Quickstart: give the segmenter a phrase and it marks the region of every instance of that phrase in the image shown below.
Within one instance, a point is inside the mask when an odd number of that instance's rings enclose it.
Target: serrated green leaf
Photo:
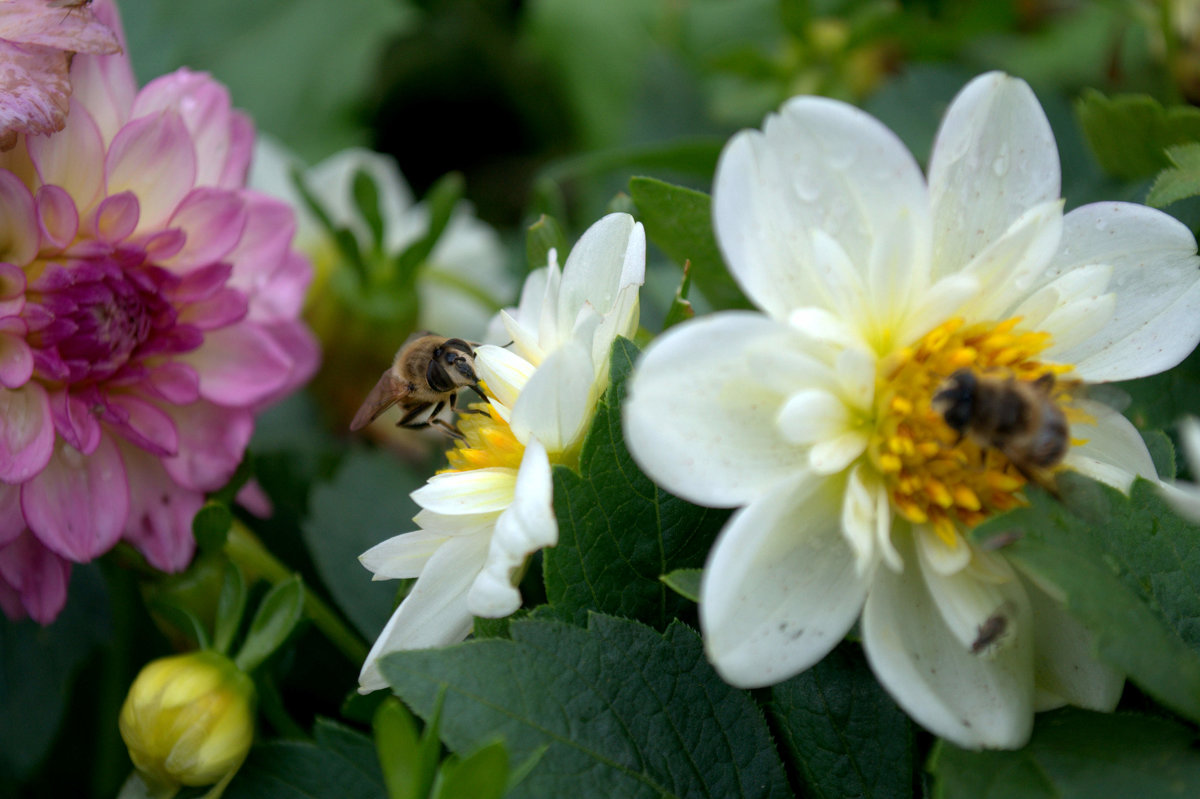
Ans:
[[[897,799],[911,796],[914,777],[913,725],[877,682],[857,645],[842,644],[814,667],[772,688],[768,709],[792,763],[804,777],[807,796],[829,799],[852,796]]]
[[[357,559],[364,551],[406,529],[419,509],[410,497],[410,493],[422,485],[425,478],[386,451],[354,448],[347,454],[337,472],[330,481],[313,487],[310,514],[301,527],[302,536],[323,583],[338,606],[358,631],[370,641],[377,636],[391,616],[397,584],[386,581],[373,581]]]
[[[1200,109],[1189,106],[1165,108],[1152,97],[1145,95],[1121,95],[1109,97],[1089,88],[1076,103],[1076,112],[1088,143],[1103,169],[1116,177],[1131,180],[1146,178],[1171,165],[1166,153],[1167,148],[1200,140]]]
[[[500,735],[506,741],[512,761],[517,764],[544,746],[547,750],[527,777],[511,790],[513,799],[559,796],[635,799],[690,796],[735,797],[782,797],[791,795],[763,716],[747,695],[725,684],[706,661],[699,635],[681,623],[672,624],[663,635],[636,622],[593,614],[586,629],[561,623],[528,619],[512,624],[512,640],[473,641],[445,649],[395,652],[382,660],[382,672],[399,695],[422,716],[430,714],[438,688],[446,688],[443,738],[453,751],[469,752]]]
[[[225,793],[223,799],[347,799],[383,799],[387,796],[371,739],[355,731],[319,718],[314,727],[314,742],[276,741],[255,746]]]
[[[1172,165],[1158,175],[1147,197],[1146,204],[1161,208],[1183,199],[1200,195],[1200,141],[1168,148],[1166,154]]]
[[[242,647],[234,661],[242,671],[251,672],[281,646],[302,618],[305,598],[304,587],[298,574],[275,585],[262,600],[252,622]]]
[[[240,627],[246,606],[246,587],[244,578],[238,565],[231,561],[225,564],[223,579],[218,599],[214,627],[213,646],[216,651],[222,654],[227,654]]]
[[[1175,424],[1178,419],[1196,412],[1195,397],[1200,396],[1200,350],[1199,348],[1174,369],[1142,379],[1113,384],[1130,395],[1131,403],[1125,413],[1140,429],[1166,429]]]
[[[504,795],[509,775],[508,753],[503,741],[496,741],[460,759],[453,755],[442,763],[431,799],[499,799]]]
[[[192,522],[193,535],[200,549],[207,552],[219,551],[223,546],[233,520],[230,508],[225,503],[209,501],[196,512]]]
[[[1160,478],[1168,480],[1174,479],[1177,474],[1177,466],[1175,448],[1169,437],[1160,430],[1142,432],[1142,437],[1150,453],[1156,473]]]
[[[543,571],[548,601],[555,609],[568,612],[577,623],[583,623],[589,610],[636,618],[661,629],[687,604],[659,580],[659,576],[678,568],[700,566],[729,512],[694,506],[662,490],[639,471],[624,445],[619,405],[624,396],[626,379],[639,352],[634,343],[619,338],[612,348],[609,389],[599,405],[582,449],[579,474],[562,465],[554,467],[554,504],[559,527],[559,544],[543,552]]]
[[[1022,750],[977,752],[962,750],[942,740],[936,744],[928,766],[934,777],[933,795],[939,799],[972,799],[1009,797],[1027,799],[1179,799],[1200,795],[1200,752],[1195,748],[1195,732],[1171,720],[1128,714],[1102,714],[1072,709],[1038,715],[1031,740]]]
[[[527,228],[526,237],[526,252],[528,268],[532,270],[548,265],[548,253],[553,248],[560,258],[565,257],[567,250],[566,238],[563,229],[555,218],[546,214],[541,214],[537,220]]]
[[[423,799],[425,793],[420,786],[428,787],[432,775],[422,774],[418,732],[415,719],[396,698],[388,698],[377,709],[372,723],[376,749],[389,799]]]
[[[716,309],[752,307],[724,266],[712,228],[710,197],[705,193],[646,177],[635,177],[630,180],[630,193],[638,209],[638,215],[646,229],[648,238],[661,248],[670,258],[680,264],[690,260],[693,280]]]
[[[1194,720],[1200,720],[1200,598],[1195,586],[1200,580],[1200,529],[1176,516],[1146,480],[1136,481],[1128,498],[1113,489],[1067,473],[1059,481],[1071,510],[1040,492],[1034,493],[1032,505],[991,520],[972,531],[977,541],[1019,530],[1021,537],[1003,549],[1010,561],[1063,598],[1065,608],[1092,632],[1098,657],[1124,672],[1146,692],[1170,708]]]
[[[694,568],[686,569],[678,569],[661,576],[660,580],[678,594],[693,602],[699,602],[700,583],[704,569]]]

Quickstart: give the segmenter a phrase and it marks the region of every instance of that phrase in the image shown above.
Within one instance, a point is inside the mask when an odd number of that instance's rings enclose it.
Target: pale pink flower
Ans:
[[[52,133],[62,129],[69,109],[68,100],[70,93],[69,71],[73,53],[110,54],[121,50],[117,34],[96,15],[87,3],[67,0],[4,0],[0,5],[0,149],[9,150],[16,144],[18,134]]]
[[[65,128],[55,135],[23,137],[17,148],[0,155],[0,604],[11,617],[26,613],[44,624],[52,620],[65,602],[69,563],[90,561],[124,538],[140,550],[154,567],[169,571],[184,568],[194,551],[190,520],[208,492],[225,484],[243,456],[259,408],[293,390],[312,374],[318,357],[315,340],[297,318],[311,271],[307,260],[291,248],[294,221],[290,207],[244,187],[254,137],[251,121],[231,108],[227,91],[207,76],[181,69],[138,90],[126,55],[76,56],[70,72],[74,89]],[[92,6],[98,18],[120,33],[115,7],[103,1]]]

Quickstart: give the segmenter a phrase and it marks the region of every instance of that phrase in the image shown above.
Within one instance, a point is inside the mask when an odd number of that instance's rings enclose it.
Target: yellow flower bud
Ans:
[[[119,727],[132,761],[147,783],[164,786],[200,786],[215,783],[238,768],[246,757],[253,739],[255,691],[251,678],[222,655],[207,650],[161,658],[146,665],[135,680],[120,713]]]

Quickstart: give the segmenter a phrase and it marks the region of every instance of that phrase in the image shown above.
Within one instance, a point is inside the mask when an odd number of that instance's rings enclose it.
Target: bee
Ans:
[[[932,406],[960,436],[967,435],[981,445],[999,450],[1027,480],[1052,488],[1052,482],[1047,479],[1049,470],[1063,460],[1069,445],[1069,426],[1064,412],[1053,399],[1056,383],[1055,374],[1047,372],[1033,381],[979,375],[969,369],[960,369],[949,377],[932,399]]]
[[[412,335],[398,351],[390,368],[384,372],[359,409],[350,425],[350,431],[356,431],[368,425],[393,405],[399,405],[403,414],[396,426],[414,429],[437,425],[453,437],[462,438],[461,434],[438,415],[446,408],[455,409],[460,388],[470,388],[486,401],[474,365],[474,350],[471,344],[461,339],[444,337],[425,332]]]

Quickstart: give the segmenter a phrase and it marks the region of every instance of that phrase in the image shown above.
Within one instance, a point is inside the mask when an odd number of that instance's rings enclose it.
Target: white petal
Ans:
[[[813,665],[839,642],[857,618],[866,590],[866,578],[856,573],[854,555],[841,534],[839,520],[844,481],[809,479],[784,483],[733,516],[719,536],[705,566],[700,595],[700,620],[709,657],[724,680],[738,687],[754,687],[777,683]]]
[[[418,576],[428,560],[449,537],[440,530],[418,530],[392,537],[369,549],[358,557],[361,564],[374,574],[373,580],[410,578]]]
[[[972,653],[950,632],[927,589],[923,575],[918,568],[899,573],[879,568],[863,611],[861,625],[865,652],[875,675],[902,708],[923,727],[963,748],[1017,748],[1029,739],[1033,717],[1032,637],[1028,631],[1028,604],[1017,619],[1018,633],[1016,639],[990,659]],[[916,557],[910,545],[901,549],[907,560]]]
[[[473,615],[494,618],[507,616],[520,607],[521,596],[514,584],[528,557],[541,548],[556,545],[558,538],[558,529],[552,503],[552,477],[546,450],[535,438],[527,445],[518,474],[516,496],[512,505],[498,519],[492,536],[486,561],[468,594],[468,607]]]
[[[643,227],[627,214],[615,213],[605,216],[588,228],[573,247],[564,266],[557,302],[558,338],[560,342],[567,340],[580,310],[587,303],[601,316],[608,314],[616,303],[619,292],[624,286],[641,285],[644,281],[645,255],[645,236]],[[550,349],[543,339],[543,348]]]
[[[1142,476],[1153,480],[1157,478],[1152,459],[1142,438],[1132,423],[1108,407],[1091,401],[1080,400],[1076,403],[1096,420],[1094,424],[1075,423],[1071,425],[1071,438],[1086,439],[1086,443],[1070,448],[1064,460],[1064,465],[1092,478],[1112,486],[1127,493],[1135,476]]]
[[[965,568],[971,559],[971,549],[960,535],[956,538],[957,546],[947,545],[934,531],[930,525],[917,525],[912,529],[924,565],[940,574],[947,575],[953,574]]]
[[[868,345],[858,328],[850,325],[840,316],[822,308],[810,307],[803,307],[790,312],[787,318],[788,324],[799,333],[815,343],[836,345],[848,348],[860,348]]]
[[[782,439],[776,425],[777,414],[787,395],[804,387],[802,371],[815,374],[822,368],[788,344],[798,338],[787,326],[752,312],[722,312],[676,326],[649,344],[636,366],[623,410],[626,441],[635,460],[648,475],[673,493],[709,506],[731,507],[745,504],[779,480],[807,469],[807,451]]]
[[[1007,311],[1027,296],[1049,264],[1057,249],[1062,235],[1062,200],[1053,200],[1030,209],[1015,220],[1011,226],[974,257],[961,271],[976,278],[980,284],[980,291],[975,301],[959,311],[967,318],[990,319],[1003,319],[1010,315]]]
[[[477,348],[475,358],[476,371],[498,402],[511,409],[527,383],[536,370],[535,365],[510,350],[492,345],[484,345]]]
[[[509,349],[507,342],[511,342],[511,353],[534,366],[540,364],[545,355],[539,344],[536,330],[531,330],[521,325],[515,317],[507,310],[502,310],[499,314],[499,319],[508,338],[505,344],[505,350]]]
[[[488,535],[458,537],[448,540],[430,559],[411,591],[396,610],[368,653],[359,676],[359,693],[365,693],[387,687],[379,668],[379,659],[395,651],[445,646],[463,640],[471,630],[472,618],[467,608],[467,592],[483,564],[488,546]]]
[[[841,472],[857,459],[867,448],[870,438],[867,433],[856,430],[849,430],[817,444],[810,449],[808,461],[810,467],[818,474],[829,475]]]
[[[828,391],[813,388],[800,391],[788,398],[779,411],[777,420],[780,432],[784,438],[794,444],[809,445],[831,437],[845,430],[849,421],[849,414],[843,401]]]
[[[336,225],[350,228],[361,244],[369,244],[371,237],[370,229],[358,210],[353,188],[354,180],[359,173],[365,173],[378,191],[380,214],[385,223],[385,250],[396,253],[418,235],[410,221],[408,225],[399,224],[413,209],[413,197],[399,170],[394,158],[361,148],[350,148],[339,152],[312,168],[305,177],[305,182],[314,195],[319,198],[323,208]],[[403,226],[410,228],[402,233]]]
[[[842,509],[841,521],[843,534],[854,552],[856,572],[858,576],[865,576],[874,568],[880,557],[878,529],[881,523],[888,526],[890,519],[890,508],[888,504],[886,490],[873,469],[861,464],[854,467],[850,472]]]
[[[413,492],[411,496],[421,507],[436,513],[450,515],[475,514],[505,510],[511,503],[514,495],[517,472],[511,468],[491,467],[486,468],[436,474],[429,478],[426,485]]]
[[[1116,294],[1116,308],[1104,328],[1085,341],[1051,351],[1056,360],[1075,364],[1078,376],[1093,382],[1131,379],[1161,372],[1176,365],[1200,343],[1200,260],[1196,256],[1196,242],[1187,227],[1162,212],[1134,204],[1104,203],[1080,207],[1066,215],[1062,244],[1045,276],[1048,280],[1094,263],[1113,267],[1108,289]]]
[[[1119,672],[1099,662],[1093,655],[1094,645],[1092,634],[1072,617],[1061,604],[1046,593],[1034,581],[1025,581],[1024,585],[1032,606],[1035,638],[1034,674],[1038,689],[1079,707],[1104,712],[1114,711],[1122,693],[1124,678]]]
[[[1113,271],[1111,265],[1095,264],[1074,268],[1046,284],[1024,300],[1010,315],[1022,317],[1024,326],[1051,334],[1051,345],[1043,355],[1049,360],[1061,360],[1059,353],[1068,352],[1099,333],[1113,317],[1116,309],[1116,294],[1108,290]]]
[[[517,439],[528,444],[531,438],[539,438],[550,452],[560,453],[568,450],[581,441],[592,415],[598,397],[590,351],[578,341],[569,341],[545,360],[525,385],[513,408],[510,424]]]
[[[1016,605],[1007,597],[1012,593],[1011,585],[1017,578],[1010,570],[1008,585],[978,579],[969,569],[960,568],[952,572],[945,570],[946,564],[936,561],[937,546],[928,545],[937,535],[918,536],[916,550],[926,586],[946,626],[964,649],[980,649],[977,655],[990,654],[990,647],[982,648],[976,645],[994,617],[1003,617],[1002,627],[995,637],[1006,647],[1018,630]],[[969,562],[971,552],[965,541],[961,541],[957,551],[966,553]]]
[[[960,269],[1004,233],[1028,209],[1060,198],[1060,166],[1053,132],[1034,94],[1025,82],[993,71],[976,78],[960,91],[948,109],[935,140],[929,168],[929,182],[933,213],[933,275],[936,280]]]
[[[1162,483],[1157,486],[1158,491],[1170,504],[1176,513],[1194,522],[1200,522],[1200,486],[1189,483]]]
[[[890,234],[901,221],[912,228],[913,254],[907,261],[895,264],[903,283],[919,279],[927,262],[929,231],[927,190],[915,160],[896,136],[874,118],[847,104],[825,98],[797,97],[766,119],[763,132],[745,131],[733,137],[721,155],[714,182],[713,215],[718,242],[734,276],[749,297],[769,315],[781,319],[796,308],[819,304],[819,278],[812,272],[811,233],[819,230],[835,241],[864,280],[881,241],[894,242]]]
[[[955,273],[941,279],[915,299],[914,308],[904,320],[894,336],[894,342],[901,343],[913,342],[952,316],[957,315],[958,309],[964,307],[980,293],[981,289],[979,282],[975,277],[960,273]]]

